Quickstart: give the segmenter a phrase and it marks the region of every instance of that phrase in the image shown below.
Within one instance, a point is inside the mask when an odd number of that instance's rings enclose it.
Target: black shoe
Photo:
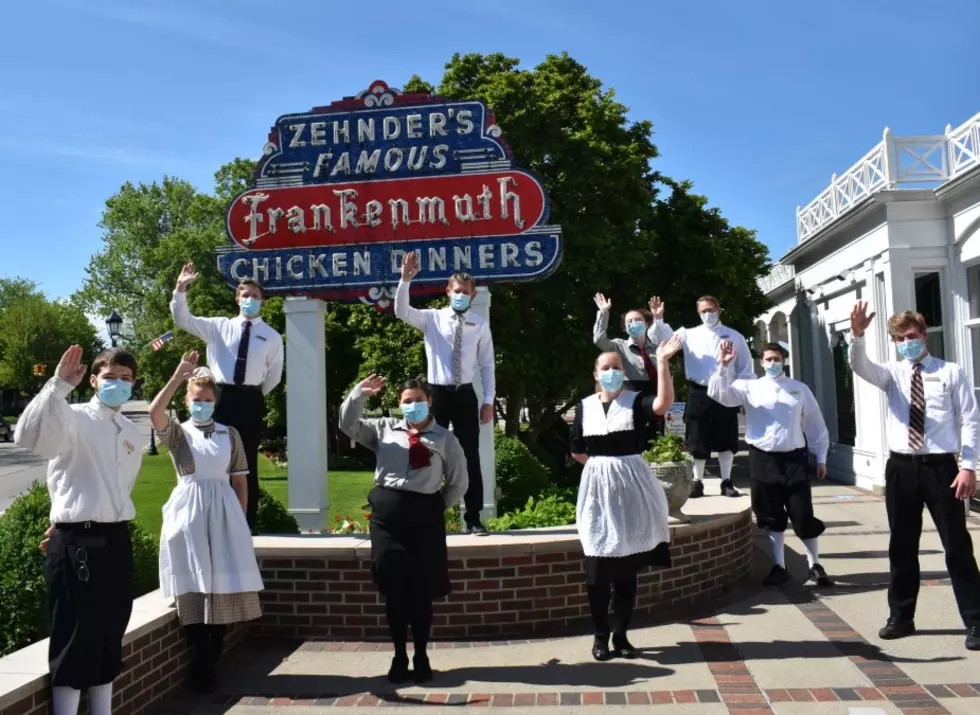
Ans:
[[[891,640],[900,639],[909,636],[914,635],[916,631],[913,621],[904,621],[894,617],[889,617],[884,627],[879,630],[879,637],[884,640]]]
[[[692,490],[689,498],[700,498],[704,496],[704,486],[702,480],[695,480],[692,485]]]
[[[616,656],[625,659],[632,659],[637,657],[637,652],[634,646],[630,643],[625,635],[615,635],[614,633],[612,641]]]
[[[466,533],[470,535],[477,536],[487,536],[487,529],[480,523],[478,522],[474,524],[467,525],[466,529]]]
[[[980,650],[980,626],[972,626],[967,629],[965,641],[965,648],[972,651],[976,651]]]
[[[392,660],[390,668],[387,677],[389,681],[396,684],[400,684],[408,681],[410,677],[409,662],[407,655],[399,656],[396,655]]]
[[[721,486],[721,495],[727,497],[738,497],[742,495],[734,486],[731,480],[723,480]]]
[[[593,647],[591,652],[594,659],[599,662],[608,661],[611,657],[610,651],[608,645],[608,637],[596,636],[594,639]]]
[[[414,683],[421,684],[429,682],[433,679],[434,674],[427,655],[422,654],[416,654],[413,658]]]
[[[777,586],[785,583],[790,579],[787,571],[784,567],[774,564],[768,575],[767,575],[763,581],[763,586]]]
[[[824,587],[832,587],[834,583],[827,574],[821,565],[818,563],[808,570],[808,581],[814,582],[817,586]]]

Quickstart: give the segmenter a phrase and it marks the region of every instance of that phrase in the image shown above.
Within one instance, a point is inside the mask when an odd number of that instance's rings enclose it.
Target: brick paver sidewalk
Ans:
[[[815,486],[816,510],[829,527],[821,541],[822,563],[838,581],[836,588],[816,591],[795,581],[778,591],[757,586],[768,567],[767,540],[760,534],[757,573],[737,600],[693,620],[638,627],[630,637],[642,653],[639,659],[594,663],[589,654],[591,639],[587,634],[562,639],[500,643],[437,643],[431,655],[437,674],[431,686],[394,688],[385,679],[391,648],[382,644],[309,642],[298,644],[252,642],[243,647],[228,667],[221,693],[210,698],[188,697],[167,703],[158,713],[189,715],[311,713],[349,708],[382,712],[458,713],[460,707],[506,708],[508,712],[593,713],[617,709],[698,715],[813,715],[902,713],[917,715],[980,713],[980,654],[964,650],[962,627],[945,573],[941,545],[927,514],[921,548],[924,585],[920,593],[916,637],[885,643],[876,637],[887,612],[886,601],[888,529],[882,500],[840,485]],[[798,539],[787,537],[789,571],[797,578],[805,577],[806,562]]]

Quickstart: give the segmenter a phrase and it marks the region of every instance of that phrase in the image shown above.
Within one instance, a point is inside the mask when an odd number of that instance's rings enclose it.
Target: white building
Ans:
[[[781,341],[790,345],[790,373],[808,383],[821,405],[832,437],[828,468],[833,478],[879,492],[883,486],[886,455],[884,393],[851,375],[847,359],[850,311],[857,300],[866,300],[877,316],[867,334],[870,357],[880,362],[899,359],[887,336],[885,321],[892,312],[911,309],[923,313],[929,325],[928,347],[931,353],[961,365],[980,388],[980,113],[955,129],[948,126],[944,135],[895,137],[886,128],[882,141],[843,174],[833,176],[830,185],[806,207],[797,209],[798,242],[759,283],[775,306],[757,319],[754,341]]]

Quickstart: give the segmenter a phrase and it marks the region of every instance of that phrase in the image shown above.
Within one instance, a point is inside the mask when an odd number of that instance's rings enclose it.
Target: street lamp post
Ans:
[[[112,346],[115,348],[118,340],[121,336],[121,327],[124,319],[114,309],[111,314],[105,321]],[[153,427],[151,422],[150,429],[150,443],[147,452],[147,456],[154,456],[159,454],[155,442],[155,436]]]

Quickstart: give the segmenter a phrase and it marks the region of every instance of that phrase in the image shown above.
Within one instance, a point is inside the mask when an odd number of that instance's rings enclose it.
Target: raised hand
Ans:
[[[369,397],[376,395],[383,389],[386,383],[386,378],[378,375],[372,374],[358,384],[362,394]]]
[[[875,316],[876,313],[867,314],[868,304],[866,301],[858,301],[852,310],[850,318],[851,322],[851,332],[853,337],[862,337]]]
[[[62,357],[56,369],[55,375],[63,381],[70,384],[75,387],[80,383],[87,371],[87,366],[81,362],[83,354],[83,350],[80,346],[74,345],[67,350]]]
[[[721,343],[719,357],[722,364],[726,366],[736,359],[736,352],[732,342],[726,340]]]
[[[669,360],[681,350],[682,346],[682,342],[680,336],[675,334],[669,339],[661,343],[657,351],[657,357],[661,360]]]
[[[192,351],[184,354],[174,373],[174,378],[182,382],[189,379],[193,374],[198,365],[199,355],[198,351]]]
[[[403,257],[401,268],[401,277],[403,281],[411,281],[420,271],[420,262],[419,255],[414,252],[410,252]]]
[[[198,276],[194,265],[192,262],[184,265],[178,278],[176,287],[178,292],[186,292],[187,288]]]
[[[609,312],[612,304],[610,299],[608,299],[601,293],[597,293],[594,298],[595,304],[599,310],[605,312]]]
[[[664,315],[665,307],[665,303],[657,296],[655,296],[650,298],[648,305],[651,312],[655,320],[662,320]]]

